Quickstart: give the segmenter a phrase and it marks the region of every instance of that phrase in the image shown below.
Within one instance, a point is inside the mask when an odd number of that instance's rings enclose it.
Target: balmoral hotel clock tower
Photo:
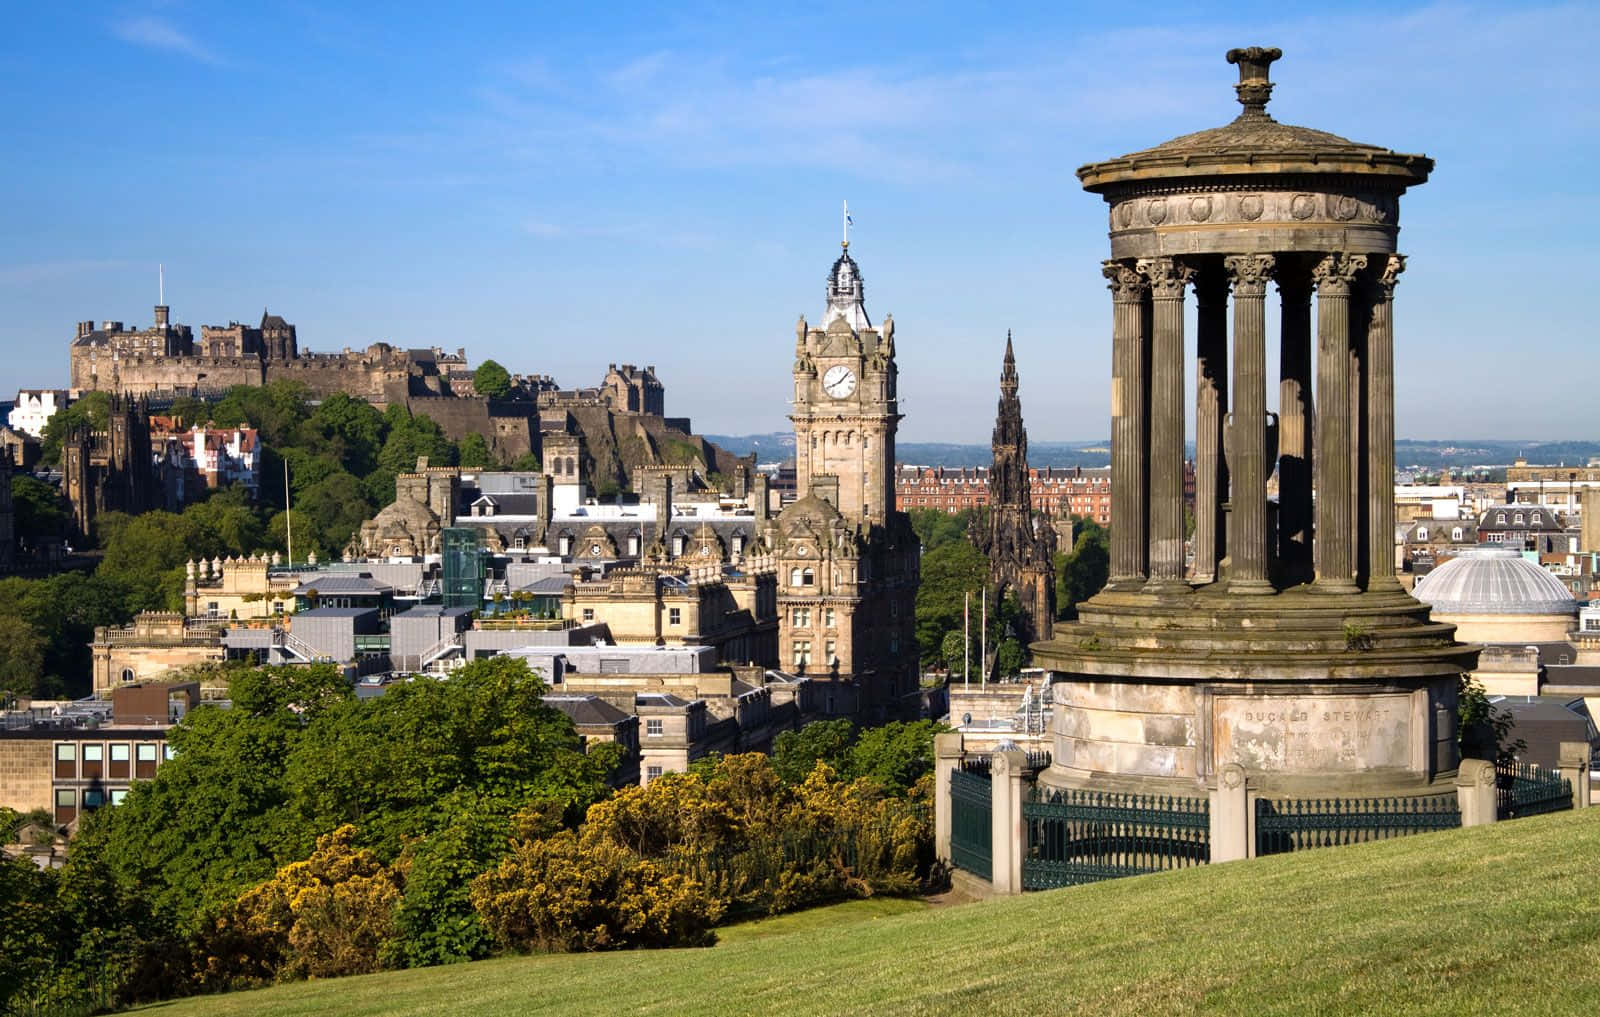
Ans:
[[[797,325],[793,376],[797,498],[775,521],[771,544],[779,567],[780,649],[783,670],[828,678],[833,713],[856,714],[866,721],[918,715],[918,650],[915,639],[914,603],[919,571],[917,540],[907,517],[895,509],[893,477],[898,410],[893,318],[874,329],[865,309],[863,279],[846,243],[828,276],[826,308],[821,328],[810,328],[802,317]]]

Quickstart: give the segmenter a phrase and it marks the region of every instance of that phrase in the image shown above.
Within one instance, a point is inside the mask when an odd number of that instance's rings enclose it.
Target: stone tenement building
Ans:
[[[971,529],[972,541],[990,562],[990,582],[1002,597],[1007,590],[1016,591],[1021,605],[1024,643],[1052,637],[1055,614],[1055,528],[1034,513],[1027,457],[1027,437],[1018,396],[1019,381],[1009,332],[1001,377],[1001,392],[992,442],[991,505],[985,518],[974,517]]]
[[[1429,179],[1433,160],[1278,122],[1265,112],[1278,49],[1231,50],[1243,112],[1232,123],[1077,170],[1082,185],[1109,205],[1111,258],[1102,265],[1112,294],[1112,480],[1115,509],[1108,585],[1033,653],[1053,675],[1053,761],[1040,783],[1199,797],[1242,767],[1261,794],[1303,798],[1358,795],[1453,796],[1458,769],[1456,684],[1478,655],[1400,586],[1394,564],[1394,295],[1405,260],[1396,251],[1400,196]],[[1185,561],[1184,458],[1185,299],[1192,289],[1197,303],[1196,501],[1193,564]],[[1279,292],[1278,413],[1268,413],[1267,293],[1274,282]],[[1276,465],[1279,481],[1277,522],[1268,511],[1267,482]]]

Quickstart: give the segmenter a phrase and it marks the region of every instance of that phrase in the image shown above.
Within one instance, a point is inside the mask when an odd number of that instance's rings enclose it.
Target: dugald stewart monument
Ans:
[[[1201,796],[1223,769],[1238,764],[1264,793],[1290,797],[1435,794],[1447,790],[1457,773],[1457,682],[1478,655],[1400,586],[1394,575],[1394,297],[1405,260],[1398,250],[1400,197],[1429,178],[1433,160],[1278,122],[1267,113],[1276,48],[1231,49],[1242,112],[1231,123],[1077,170],[1082,185],[1109,205],[1111,256],[1102,266],[1112,297],[1112,481],[1115,510],[1108,585],[1033,653],[1056,677],[1052,765],[1039,778],[1047,786]],[[1185,556],[1185,371],[1196,370],[1194,560]],[[1279,414],[1267,412],[1267,314],[1279,314]],[[1196,305],[1195,366],[1185,363],[1185,301],[1192,292]],[[1274,506],[1266,494],[1276,465],[1279,496]]]

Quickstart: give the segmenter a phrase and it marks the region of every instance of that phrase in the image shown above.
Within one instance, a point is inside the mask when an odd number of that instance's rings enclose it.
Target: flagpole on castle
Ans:
[[[843,201],[842,226],[842,246],[847,250],[849,242],[848,232],[851,221],[848,210],[848,200]]]

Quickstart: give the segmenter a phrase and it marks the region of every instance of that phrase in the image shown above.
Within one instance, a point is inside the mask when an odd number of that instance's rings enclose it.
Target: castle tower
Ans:
[[[1082,186],[1109,204],[1111,258],[1101,266],[1111,290],[1113,520],[1109,584],[1033,653],[1055,679],[1054,759],[1043,783],[1199,796],[1227,767],[1242,766],[1263,794],[1316,798],[1352,793],[1455,797],[1457,677],[1475,666],[1477,652],[1402,589],[1394,573],[1394,297],[1405,259],[1396,251],[1400,197],[1428,180],[1433,160],[1278,122],[1266,113],[1275,48],[1230,50],[1242,111],[1234,122],[1077,170]],[[1192,570],[1185,562],[1185,298],[1196,296],[1196,521]],[[1266,345],[1269,287],[1279,295],[1277,413],[1269,412]],[[1270,513],[1265,485],[1277,467],[1278,511]]]
[[[1054,555],[1055,531],[1049,524],[1034,518],[1031,502],[1031,480],[1027,459],[1027,437],[1018,396],[1019,380],[1009,331],[1000,382],[1001,392],[992,442],[993,462],[989,476],[989,511],[973,521],[973,541],[990,561],[990,582],[1002,596],[1006,590],[1015,591],[1022,606],[1023,640],[1049,639],[1053,632],[1055,609]]]
[[[882,329],[873,329],[864,306],[864,283],[847,245],[828,274],[823,328],[809,328],[802,317],[796,328],[796,357],[793,369],[796,452],[797,494],[804,499],[819,477],[837,477],[836,508],[850,521],[882,526],[895,508],[893,478],[896,432],[899,420],[892,316],[885,318]]]

